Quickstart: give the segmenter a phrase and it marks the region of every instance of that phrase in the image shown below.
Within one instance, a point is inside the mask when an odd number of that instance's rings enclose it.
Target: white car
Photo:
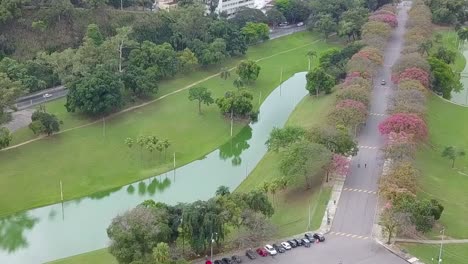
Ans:
[[[277,253],[277,251],[270,245],[268,244],[264,247],[267,252],[271,255],[276,255]]]
[[[43,98],[47,98],[52,97],[52,94],[45,93],[47,94],[43,94]]]
[[[290,244],[286,242],[281,242],[281,246],[285,248],[286,250],[290,250],[291,248]]]
[[[303,22],[299,22],[298,24],[297,22],[297,27],[300,27],[304,25],[304,23]]]

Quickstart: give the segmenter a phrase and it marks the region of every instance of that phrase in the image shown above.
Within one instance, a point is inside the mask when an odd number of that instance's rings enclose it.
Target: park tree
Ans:
[[[123,83],[115,74],[107,70],[102,67],[98,67],[95,72],[91,73],[91,74],[73,82],[68,87],[69,92],[67,95],[67,101],[65,105],[68,112],[74,112],[77,110],[89,115],[96,115],[107,114],[120,108],[123,104],[123,95],[122,97]]]
[[[310,133],[310,137],[311,141],[323,145],[333,153],[338,154],[345,156],[355,156],[358,151],[358,146],[356,140],[355,142],[347,129],[341,126],[334,127],[330,126],[320,126],[312,129]]]
[[[12,140],[13,139],[11,134],[9,130],[8,129],[4,127],[0,127],[0,150],[4,148],[8,147]]]
[[[329,35],[332,33],[337,31],[338,27],[338,26],[330,14],[320,14],[318,19],[317,20],[314,24],[314,28],[319,32],[323,34],[325,39],[328,39]]]
[[[178,66],[179,71],[184,72],[190,72],[194,70],[198,64],[198,60],[196,56],[190,49],[186,48],[182,51],[177,52]]]
[[[281,128],[274,127],[270,134],[269,139],[265,143],[267,146],[269,151],[273,151],[277,152],[281,149],[284,149],[288,147],[292,144],[298,141],[305,139],[306,131],[302,127],[290,126],[285,126],[287,127]]]
[[[325,146],[307,141],[303,141],[301,142],[296,142],[290,145],[282,154],[280,162],[280,170],[283,175],[286,175],[296,181],[300,181],[300,179],[304,179],[304,182],[307,189],[311,188],[314,180],[318,178],[331,161],[332,154]]]
[[[390,99],[389,106],[387,112],[391,114],[402,113],[413,113],[423,117],[426,111],[426,107],[425,107],[427,99],[425,93],[418,90],[400,90],[402,89],[396,91]]]
[[[385,23],[394,28],[398,26],[398,21],[395,15],[396,14],[386,13],[376,13],[378,14],[374,14],[369,17],[369,21],[377,21]]]
[[[155,209],[150,207],[138,206],[137,207],[118,216],[113,219],[110,225],[107,229],[107,233],[111,241],[109,249],[110,253],[121,263],[131,263],[134,261],[147,261],[152,258],[153,248],[157,247],[158,243],[163,242],[170,242],[171,233],[172,231],[169,226],[168,213],[164,208]]]
[[[441,60],[447,64],[451,64],[455,62],[456,54],[456,52],[448,49],[446,47],[440,46],[442,47],[439,47],[434,55],[437,58]]]
[[[441,156],[446,158],[452,161],[452,163],[451,167],[454,168],[455,162],[456,159],[462,157],[466,155],[466,152],[462,149],[458,149],[452,146],[446,146],[443,150],[441,154]]]
[[[395,236],[399,228],[401,227],[403,214],[400,212],[396,211],[390,203],[384,207],[384,208],[380,216],[380,220],[379,223],[382,227],[382,230],[383,234],[387,236],[387,244],[391,244],[391,239]]]
[[[216,196],[222,196],[229,195],[230,193],[229,187],[222,185],[218,187],[215,193]]]
[[[222,97],[216,99],[216,103],[220,109],[222,114],[226,115],[230,115],[241,118],[245,118],[252,112],[253,108],[252,100],[254,96],[249,92],[245,90],[240,90],[238,91],[229,91]]]
[[[398,74],[399,74],[409,68],[417,68],[421,69],[426,72],[430,72],[430,66],[426,58],[423,58],[420,53],[413,52],[400,57],[397,61],[392,67],[392,69],[393,73]]]
[[[293,23],[304,21],[309,17],[311,10],[311,9],[307,2],[299,0],[279,0],[275,1],[275,6],[284,16],[288,22]]]
[[[355,129],[357,125],[363,123],[367,116],[367,109],[365,105],[361,102],[348,99],[337,102],[336,108],[331,111],[329,115],[330,121],[337,125],[342,125],[348,128]]]
[[[342,100],[351,100],[360,102],[367,106],[369,104],[370,98],[370,92],[368,89],[355,85],[351,85],[353,86],[346,87],[340,90],[337,94],[337,99]]]
[[[23,93],[23,87],[20,81],[13,81],[4,73],[0,71],[0,123],[7,118],[4,118],[6,114],[4,110],[14,105],[15,100]]]
[[[320,92],[325,92],[325,94],[327,94],[331,93],[331,88],[335,85],[335,81],[334,77],[330,75],[322,68],[318,67],[313,70],[308,72],[306,76],[307,84],[306,83],[306,88],[309,92],[310,95],[314,93],[315,93],[318,98],[318,96]]]
[[[464,41],[468,40],[468,27],[461,27],[458,31],[457,29],[457,34],[459,38],[460,41]]]
[[[398,133],[392,132],[388,135],[388,139],[383,149],[384,155],[386,159],[390,159],[397,162],[404,161],[412,160],[415,158],[416,146],[417,148],[416,142],[413,140],[414,136],[403,132]]]
[[[160,242],[153,248],[152,252],[152,256],[153,260],[156,264],[168,264],[170,260],[170,249],[168,244],[164,242]]]
[[[339,27],[341,35],[347,35],[349,40],[352,36],[353,40],[360,38],[361,34],[361,29],[363,25],[367,22],[369,11],[367,8],[359,7],[354,7],[342,13],[340,20]]]
[[[38,134],[43,133],[48,135],[49,136],[54,133],[58,132],[60,129],[60,124],[62,124],[62,120],[61,122],[54,114],[47,113],[44,109],[39,109],[34,112],[31,117],[32,122],[29,124],[29,128],[33,131],[34,134]]]
[[[232,20],[239,28],[243,28],[245,26],[250,22],[251,23],[268,23],[268,21],[267,17],[261,10],[252,8],[242,8],[237,12]]]
[[[97,24],[90,24],[87,26],[87,30],[85,36],[93,41],[94,45],[98,46],[102,44],[104,40],[104,39]]]
[[[413,167],[411,163],[407,161],[402,161],[404,162],[394,164],[390,167],[389,171],[380,179],[379,188],[379,193],[389,201],[393,201],[398,198],[401,194],[415,195],[417,190],[417,178],[419,175],[419,171]]]
[[[4,1],[0,2],[0,23],[3,23],[17,16],[21,13],[21,10],[22,6],[28,2],[27,0],[7,0],[9,1]]]
[[[418,50],[421,55],[429,55],[430,49],[431,51],[432,45],[433,45],[431,40],[427,40],[427,41],[420,43],[418,47]]]
[[[169,43],[165,43],[160,45],[155,44],[149,41],[144,41],[138,49],[134,49],[130,52],[129,59],[129,64],[134,66],[139,67],[145,70],[149,68],[153,68],[157,69],[154,72],[158,78],[163,78],[170,77],[174,76],[177,72],[178,68],[178,64],[177,53]]]
[[[209,91],[206,87],[198,86],[197,87],[193,87],[189,89],[189,97],[188,97],[190,101],[197,100],[198,102],[198,106],[199,114],[201,114],[201,105],[202,103],[207,105],[208,106],[213,103],[214,103],[214,99],[212,97],[211,91]]]
[[[227,67],[223,67],[220,72],[220,77],[225,80],[230,77],[230,71]]]
[[[267,24],[263,23],[259,23],[247,22],[247,23],[241,30],[242,33],[249,44],[255,44],[262,41],[269,39],[269,28]]]
[[[255,61],[251,60],[245,60],[240,62],[236,68],[236,74],[241,78],[244,83],[251,83],[257,79],[260,72],[261,68]]]
[[[94,8],[99,8],[105,6],[108,2],[108,0],[84,0],[85,3],[90,7],[96,9]]]
[[[146,98],[152,95],[158,91],[158,87],[157,83],[159,80],[158,75],[158,71],[157,67],[150,67],[146,69],[132,65],[127,67],[122,76],[122,79],[125,89],[130,92],[134,96],[141,98]]]
[[[429,73],[419,68],[413,67],[410,68],[408,68],[403,71],[398,75],[392,77],[393,81],[398,84],[400,82],[404,80],[414,80],[418,81],[424,86],[429,89],[430,77]],[[430,57],[429,62],[429,64],[431,59]],[[432,65],[431,68],[432,70]]]
[[[431,72],[433,77],[432,80],[432,86],[435,91],[442,93],[442,96],[447,99],[450,99],[452,90],[456,91],[460,90],[462,86],[457,75],[453,72],[450,66],[443,61],[433,57],[430,57],[428,60],[431,67]]]
[[[274,27],[276,27],[280,24],[286,22],[286,19],[284,15],[276,8],[273,8],[266,11],[267,21],[268,19],[268,24]]]
[[[344,177],[348,174],[350,167],[349,168],[350,163],[350,159],[348,159],[348,157],[338,154],[333,154],[332,159],[328,166],[326,168],[326,182],[330,181],[329,180],[329,175],[331,174],[335,174]]]
[[[234,79],[233,83],[234,87],[235,87],[239,90],[238,91],[245,86],[245,83],[241,77],[237,77],[239,78]]]
[[[382,135],[388,135],[392,132],[399,133],[403,132],[407,134],[413,135],[415,140],[423,140],[427,139],[428,133],[427,125],[422,118],[415,114],[407,113],[397,113],[387,118],[382,122],[378,126],[379,130]]]

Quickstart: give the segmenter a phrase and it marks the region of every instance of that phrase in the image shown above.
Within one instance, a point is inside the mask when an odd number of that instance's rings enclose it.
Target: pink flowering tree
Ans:
[[[356,128],[357,124],[363,123],[367,116],[367,110],[366,106],[362,102],[350,99],[344,99],[346,100],[339,101],[334,110],[330,114],[330,120],[334,122],[337,125],[343,125],[349,128]]]
[[[393,132],[398,134],[402,132],[413,135],[415,140],[423,140],[427,139],[428,133],[427,126],[423,119],[421,119],[418,115],[414,114],[404,113],[398,113],[391,116],[386,119],[381,123],[380,123],[378,127],[381,134],[385,135],[389,135]]]
[[[380,13],[370,16],[369,19],[371,21],[377,21],[386,23],[392,27],[394,28],[398,26],[398,22],[396,17],[394,14],[388,13]]]
[[[383,149],[383,154],[384,152],[385,159],[390,159],[396,161],[406,161],[414,159],[416,151],[416,145],[413,134],[409,134],[403,131],[398,133],[394,132],[390,132],[388,136],[387,141]]]
[[[418,81],[424,86],[429,89],[429,84],[430,78],[429,73],[419,68],[413,67],[406,69],[398,75],[396,75],[392,76],[392,80],[396,83],[398,84],[400,82],[404,80],[414,80]]]
[[[359,57],[365,58],[370,60],[375,63],[379,65],[382,65],[383,63],[383,58],[382,54],[378,49],[371,47],[365,47],[355,54],[354,54],[352,58]]]
[[[327,175],[326,182],[330,181],[329,180],[329,175],[330,173],[343,176],[347,175],[350,169],[350,160],[345,156],[337,154],[333,154],[332,160],[331,161],[327,168]]]

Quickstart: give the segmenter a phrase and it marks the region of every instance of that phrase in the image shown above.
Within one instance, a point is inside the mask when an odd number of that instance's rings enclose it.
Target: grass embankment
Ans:
[[[437,43],[433,37],[433,46],[430,53],[435,53],[439,47],[444,47],[452,51],[456,52],[456,55],[454,63],[450,65],[455,72],[462,72],[465,67],[466,60],[459,48],[458,34],[451,28],[447,28],[443,27],[445,28],[440,28],[434,31],[434,36],[439,32],[442,36],[441,42]]]
[[[229,138],[230,122],[221,116],[216,105],[203,108],[203,115],[198,115],[196,102],[188,102],[188,89],[141,108],[136,109],[106,120],[105,130],[102,122],[89,126],[59,134],[0,153],[0,216],[30,208],[60,201],[59,180],[63,181],[64,199],[71,199],[120,186],[166,171],[173,166],[170,158],[165,161],[156,154],[144,153],[141,160],[139,147],[128,148],[124,143],[124,138],[142,135],[155,135],[160,138],[168,138],[172,144],[168,151],[170,157],[175,151],[178,166],[188,163],[215,149]],[[321,52],[331,45],[319,40],[316,35],[306,32],[293,35],[270,41],[250,48],[246,57],[255,60],[262,59],[259,63],[262,68],[259,79],[249,88],[254,94],[254,103],[258,105],[260,92],[263,100],[278,84],[280,72],[283,68],[283,81],[294,73],[306,70],[307,66],[306,52],[312,49]],[[217,68],[185,75],[163,83],[159,96],[173,92],[213,74],[221,67],[235,65],[240,59],[229,61]],[[227,90],[234,89],[232,81],[235,77],[233,71],[231,78],[225,81],[218,77],[214,77],[200,84],[209,88],[216,97],[222,96]],[[59,100],[47,106],[54,113],[61,117],[68,126],[81,124],[86,121],[76,115],[66,113]],[[235,134],[246,124],[236,123],[234,129]]]
[[[50,264],[93,264],[118,264],[117,260],[110,254],[107,248],[103,248],[105,249],[101,249],[94,251],[85,253],[67,258],[61,259],[54,261],[48,263]]]
[[[467,263],[468,255],[468,244],[447,244],[443,246],[442,257],[442,263],[455,264],[463,264]],[[408,252],[417,257],[423,261],[428,264],[433,263],[437,263],[439,255],[440,245],[423,245],[407,244],[403,246],[408,250]]]
[[[275,213],[272,218],[273,223],[278,227],[278,237],[283,237],[300,233],[306,231],[308,226],[309,206],[312,213],[310,226],[310,230],[317,229],[320,225],[331,191],[331,187],[324,187],[320,192],[321,179],[317,179],[315,188],[305,190],[303,184],[298,184],[282,192],[278,192],[274,197],[275,205]],[[335,101],[334,95],[318,98],[310,97],[304,98],[291,115],[288,120],[287,125],[301,126],[307,129],[323,121]],[[252,172],[235,191],[249,191],[258,187],[266,181],[272,180],[281,176],[278,165],[280,161],[280,153],[268,152],[258,164]]]
[[[445,233],[448,238],[461,239],[468,239],[468,197],[465,192],[468,188],[468,157],[463,157],[456,160],[455,164],[455,168],[451,169],[451,161],[441,157],[441,153],[444,147],[451,145],[468,150],[468,123],[464,121],[468,116],[468,108],[461,107],[444,101],[436,96],[432,96],[429,101],[427,119],[430,132],[430,146],[424,148],[418,154],[416,162],[418,167],[421,171],[420,185],[421,189],[418,195],[422,197],[433,198],[438,199],[444,206],[444,211],[440,220],[440,224],[445,227]],[[449,254],[444,258],[444,263],[457,264],[462,264],[466,263],[468,251],[468,245],[451,245],[447,246],[447,250],[452,252],[453,260],[450,260]],[[426,260],[435,255],[433,246],[421,245],[411,245],[406,247],[416,256]],[[432,239],[440,239],[439,227],[427,236]],[[458,256],[466,256],[462,259]]]

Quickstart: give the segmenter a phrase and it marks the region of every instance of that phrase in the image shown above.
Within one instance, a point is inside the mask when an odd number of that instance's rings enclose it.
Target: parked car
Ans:
[[[267,255],[269,254],[265,248],[257,248],[256,253],[257,251],[257,254],[263,257],[269,256]]]
[[[284,253],[286,251],[285,248],[284,248],[280,245],[274,244],[272,245],[275,250],[279,253]]]
[[[386,85],[386,81],[384,80],[382,80],[381,83],[381,85]]]
[[[288,240],[287,243],[289,243],[292,248],[296,248],[298,246],[296,242],[293,240]]]
[[[309,241],[307,238],[302,238],[301,240],[304,246],[306,247],[310,247],[311,245],[310,239]]]
[[[294,238],[296,239],[292,239],[296,242],[297,246],[302,246],[303,244],[302,240],[300,239],[302,238]]]
[[[320,242],[324,242],[325,240],[325,238],[323,234],[321,233],[316,233],[313,235],[313,239],[314,238]]]
[[[272,246],[268,244],[266,245],[265,245],[264,249],[271,255],[276,255],[278,253],[273,246]]]
[[[241,263],[242,261],[241,257],[237,255],[234,255],[231,257],[232,261],[233,264],[236,263]]]
[[[304,23],[302,22],[300,22],[296,24],[298,25],[296,26],[300,27],[304,25]]]
[[[222,258],[222,260],[223,264],[231,264],[232,263],[230,258]]]
[[[287,242],[281,242],[281,245],[284,249],[289,250],[291,249],[291,245]]]
[[[253,251],[252,249],[248,249],[245,254],[248,258],[252,260],[255,259],[256,259],[256,255]]]

